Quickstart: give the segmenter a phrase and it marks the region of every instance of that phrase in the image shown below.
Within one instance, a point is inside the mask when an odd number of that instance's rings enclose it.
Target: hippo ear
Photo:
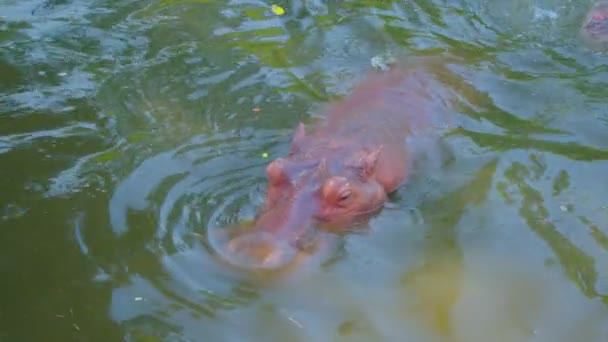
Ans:
[[[292,141],[291,149],[291,153],[294,153],[298,151],[300,147],[300,145],[302,141],[306,136],[306,130],[304,125],[301,121],[299,123],[294,134]]]
[[[275,185],[279,185],[287,179],[285,171],[285,160],[282,158],[277,158],[267,166],[266,170],[270,184]]]
[[[377,164],[378,159],[383,147],[381,144],[379,147],[365,154],[362,158],[363,175],[365,179],[372,177],[375,172],[375,168]]]

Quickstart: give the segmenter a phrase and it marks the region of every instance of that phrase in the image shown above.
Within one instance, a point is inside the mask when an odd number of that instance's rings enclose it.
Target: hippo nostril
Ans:
[[[270,233],[261,231],[251,233],[247,233],[236,237],[227,244],[224,256],[229,262],[237,266],[244,267],[250,269],[276,269],[287,265],[292,262],[296,254],[296,250],[285,241],[283,241]]]
[[[249,256],[259,260],[264,260],[272,254],[276,247],[276,241],[268,234],[264,234],[264,232],[258,232],[260,233],[246,234],[238,237],[230,241],[228,248],[231,253],[240,254],[246,254]]]

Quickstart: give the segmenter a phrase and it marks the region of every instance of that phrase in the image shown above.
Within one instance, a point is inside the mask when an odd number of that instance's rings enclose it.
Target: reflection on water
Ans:
[[[608,207],[607,197],[608,129],[606,55],[587,50],[577,38],[580,22],[593,1],[433,1],[280,1],[286,12],[282,17],[271,13],[270,3],[258,1],[101,0],[87,1],[8,1],[0,3],[0,254],[0,269],[3,273],[0,340],[257,341],[599,341],[608,340]],[[455,60],[442,71],[440,80],[458,96],[439,150],[421,139],[422,156],[409,183],[392,195],[390,204],[370,222],[369,229],[341,236],[324,233],[325,248],[302,257],[297,266],[281,274],[240,272],[218,261],[211,233],[231,224],[254,219],[264,197],[266,163],[286,153],[295,123],[319,120],[324,103],[347,95],[370,67],[371,58],[389,53],[400,58],[450,54]]]

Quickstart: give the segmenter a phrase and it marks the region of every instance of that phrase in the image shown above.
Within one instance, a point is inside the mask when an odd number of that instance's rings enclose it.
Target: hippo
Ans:
[[[583,40],[591,49],[598,50],[608,50],[608,1],[603,0],[595,3],[588,12],[583,21],[581,29],[581,35]]]
[[[301,121],[295,128],[288,156],[276,158],[266,166],[268,185],[264,205],[254,222],[247,231],[232,238],[220,249],[219,254],[233,264],[251,269],[276,269],[290,264],[300,253],[313,249],[310,237],[311,231],[321,229],[331,232],[346,232],[365,223],[383,208],[389,195],[407,181],[411,167],[411,153],[407,142],[413,133],[432,127],[433,114],[444,109],[450,96],[445,85],[437,80],[444,63],[437,57],[418,57],[407,63],[398,64],[386,72],[372,72],[347,98],[329,105],[322,120],[310,131]]]

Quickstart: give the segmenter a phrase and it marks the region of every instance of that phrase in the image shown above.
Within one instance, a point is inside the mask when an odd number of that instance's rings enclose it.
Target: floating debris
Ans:
[[[384,71],[390,70],[390,66],[396,62],[395,58],[390,51],[385,53],[377,55],[371,58],[370,62],[372,67],[379,70]]]
[[[280,16],[285,14],[285,12],[284,8],[278,5],[274,4],[271,7],[272,12],[276,15],[278,15]]]

